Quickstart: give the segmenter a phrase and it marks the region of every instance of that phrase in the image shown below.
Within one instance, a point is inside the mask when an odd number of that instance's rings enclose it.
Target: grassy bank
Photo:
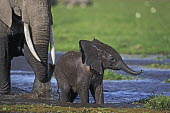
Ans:
[[[139,102],[144,104],[146,108],[148,108],[158,110],[166,110],[170,111],[170,96],[164,96],[164,94],[158,95],[153,94],[153,95],[148,98],[141,99]]]
[[[154,109],[157,110],[166,110],[170,111],[170,97],[168,96],[157,96],[153,98],[152,98],[146,102],[145,106],[148,108]]]
[[[8,105],[0,105],[0,112],[33,112],[40,113],[44,112],[43,113],[47,112],[64,113],[114,113],[112,112],[117,113],[170,113],[167,111],[160,111],[151,109],[143,108],[81,108],[65,107],[54,106],[40,105],[10,105],[12,106]]]
[[[93,5],[86,8],[82,8],[76,7],[69,9],[60,4],[52,8],[54,25],[53,24],[55,39],[56,47],[58,51],[79,50],[78,43],[79,40],[84,39],[91,40],[95,37],[100,40],[110,45],[121,53],[136,54],[159,53],[170,54],[170,21],[170,17],[169,12],[170,8],[170,4],[169,0],[109,0],[93,0]]]

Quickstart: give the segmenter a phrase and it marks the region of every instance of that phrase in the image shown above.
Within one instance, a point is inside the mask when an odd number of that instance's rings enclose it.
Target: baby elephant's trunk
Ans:
[[[138,75],[142,73],[143,71],[142,70],[138,72],[135,71],[129,68],[125,63],[121,63],[120,68],[124,71],[132,75]]]

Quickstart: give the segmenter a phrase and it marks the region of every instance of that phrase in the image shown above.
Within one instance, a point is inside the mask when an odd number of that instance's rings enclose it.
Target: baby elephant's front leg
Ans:
[[[79,91],[79,92],[81,103],[89,103],[89,88],[87,86],[81,85]]]
[[[100,86],[96,87],[95,92],[95,100],[97,104],[104,104],[104,98],[103,89],[103,85],[101,84]]]

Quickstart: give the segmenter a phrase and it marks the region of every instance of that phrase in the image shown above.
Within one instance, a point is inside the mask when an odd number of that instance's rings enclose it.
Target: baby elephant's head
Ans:
[[[80,40],[79,42],[80,48],[82,55],[82,63],[91,67],[91,69],[93,69],[100,73],[101,74],[103,74],[103,70],[106,69],[118,70],[122,70],[130,74],[134,75],[138,75],[142,73],[142,70],[138,72],[135,71],[129,68],[123,61],[120,55],[115,49],[108,45],[103,43],[96,39],[92,40],[94,41]]]

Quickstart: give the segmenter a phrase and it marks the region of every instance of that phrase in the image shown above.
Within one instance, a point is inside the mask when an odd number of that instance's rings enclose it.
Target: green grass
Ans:
[[[158,111],[150,109],[144,108],[120,108],[122,109],[118,108],[85,108],[65,107],[56,106],[42,105],[0,105],[0,112],[7,113],[7,112],[18,113],[47,113],[47,112],[54,113],[162,113],[162,111]],[[168,113],[168,111],[164,111],[164,113]]]
[[[83,39],[87,40],[91,40],[95,37],[105,43],[110,45],[121,53],[132,54],[146,54],[151,53],[156,54],[154,53],[170,54],[170,16],[169,12],[170,8],[170,4],[169,0],[93,0],[93,5],[89,7],[85,8],[76,7],[69,9],[64,6],[60,4],[52,8],[53,18],[54,23],[53,28],[55,39],[56,47],[57,51],[79,50],[78,41]],[[156,8],[156,13],[151,13],[151,7],[154,11]],[[140,19],[135,17],[136,14],[141,15]]]
[[[169,96],[165,96],[163,95],[161,96],[156,96],[148,100],[145,104],[146,107],[149,108],[159,110],[170,110],[170,97]]]
[[[104,73],[104,80],[132,80],[136,78],[130,75],[125,75],[114,73],[108,70],[105,70]]]
[[[158,95],[157,95],[153,93],[152,94],[150,97],[141,99],[140,101],[139,99],[139,103],[140,103],[144,104],[145,108],[149,108],[157,110],[169,110],[170,112],[170,96],[164,96],[164,94],[163,93]]]

